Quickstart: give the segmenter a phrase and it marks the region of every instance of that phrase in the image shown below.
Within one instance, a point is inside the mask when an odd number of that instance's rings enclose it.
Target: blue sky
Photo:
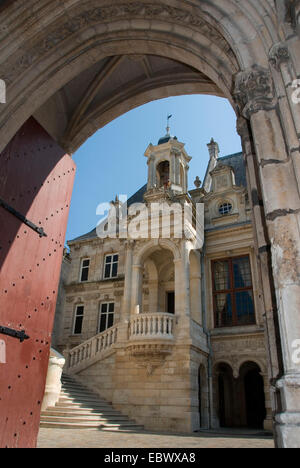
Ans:
[[[212,137],[219,143],[221,157],[241,151],[241,142],[236,130],[236,116],[229,102],[225,99],[209,96],[192,95],[194,96],[181,96],[154,101],[131,111],[116,119],[94,134],[73,156],[77,169],[67,231],[66,240],[70,240],[88,232],[96,226],[100,218],[95,214],[98,204],[111,201],[118,194],[127,194],[128,198],[147,182],[147,160],[143,155],[149,143],[157,144],[159,138],[166,134],[166,121],[168,113],[173,115],[170,121],[171,134],[186,144],[186,150],[193,158],[190,164],[189,179],[189,188],[194,189],[194,180],[197,175],[203,180],[209,158],[207,146]]]

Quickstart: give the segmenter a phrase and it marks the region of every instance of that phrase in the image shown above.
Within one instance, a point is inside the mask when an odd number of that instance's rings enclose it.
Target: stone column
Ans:
[[[174,154],[175,158],[175,184],[179,186],[181,185],[181,181],[180,179],[181,175],[180,166],[180,154],[179,152]]]
[[[273,421],[272,400],[272,394],[270,390],[269,379],[267,374],[260,373],[263,378],[264,384],[265,401],[266,415],[266,417],[264,423],[264,429],[272,432],[274,428],[273,425]]]
[[[191,292],[190,290],[191,297],[191,315],[194,320],[202,326],[203,325],[202,314],[202,305],[201,282],[201,275],[200,273],[198,274],[196,273],[191,276],[190,283]]]
[[[151,155],[148,160],[148,186],[148,190],[154,188],[154,187],[156,183],[155,166],[154,161],[155,163],[155,156],[153,155]]]
[[[131,307],[132,285],[132,271],[133,255],[134,241],[129,241],[125,242],[126,248],[125,271],[124,294],[123,299],[122,310],[122,314],[121,321],[127,320],[130,316]]]
[[[274,386],[282,372],[281,351],[281,346],[278,321],[278,312],[275,295],[275,291],[272,270],[270,241],[268,235],[261,190],[256,157],[250,122],[243,117],[239,117],[237,124],[237,129],[241,138],[246,169],[248,191],[249,195],[249,199],[252,209],[252,216],[253,230],[255,245],[255,252],[257,261],[259,285],[259,304],[262,308],[265,328],[265,340],[268,359],[268,371],[270,384]],[[276,411],[276,402],[275,399],[271,402],[275,414]],[[272,396],[274,397],[275,393],[275,389],[273,386]]]
[[[187,164],[186,167],[184,169],[184,184],[183,189],[184,193],[187,193],[188,189],[188,175],[189,167]]]
[[[149,311],[150,313],[154,313],[158,312],[158,281],[156,280],[151,280],[153,281],[149,281]]]
[[[135,264],[132,267],[132,285],[131,292],[132,290],[131,309],[131,315],[134,315],[142,312],[142,288],[143,272],[143,268],[141,265]]]
[[[179,315],[190,316],[190,271],[189,252],[187,243],[184,239],[181,243],[181,258],[174,260],[175,270],[175,308]]]
[[[187,246],[187,243],[184,239],[181,243],[181,258],[174,260],[175,274],[175,313],[177,317],[178,323],[177,329],[178,331],[178,338],[190,338],[190,276],[189,253]]]
[[[118,330],[117,341],[120,346],[127,341],[128,337],[128,332],[129,322],[131,311],[132,285],[132,274],[133,252],[135,242],[131,240],[127,240],[125,243],[126,252],[125,263],[125,272],[124,291],[121,310],[121,315],[120,322],[118,326]]]
[[[171,152],[170,163],[170,183],[172,184],[176,184],[176,157],[174,151],[172,154]]]
[[[56,404],[59,399],[61,390],[61,379],[63,368],[65,364],[65,358],[57,353],[51,350],[49,361],[46,383],[44,398],[42,404],[42,411],[46,410],[48,407],[52,407]]]
[[[241,114],[250,120],[255,146],[259,177],[261,184],[268,236],[270,240],[272,260],[272,268],[278,309],[280,334],[284,372],[282,378],[276,383],[281,395],[282,413],[276,415],[276,442],[279,447],[300,447],[300,363],[295,357],[294,345],[300,338],[300,217],[300,200],[298,183],[289,143],[293,130],[286,127],[284,121],[285,117],[278,106],[272,77],[270,71],[255,65],[252,69],[242,72],[237,76],[235,97]]]

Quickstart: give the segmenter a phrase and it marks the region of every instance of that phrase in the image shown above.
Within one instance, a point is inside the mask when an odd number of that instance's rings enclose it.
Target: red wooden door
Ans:
[[[14,215],[0,205],[0,326],[24,331],[30,338],[22,342],[15,338],[0,333],[0,447],[35,447],[38,433],[41,407],[45,386],[55,308],[66,227],[76,165],[32,117],[27,121],[0,156],[0,198],[46,233],[47,237],[42,237]]]

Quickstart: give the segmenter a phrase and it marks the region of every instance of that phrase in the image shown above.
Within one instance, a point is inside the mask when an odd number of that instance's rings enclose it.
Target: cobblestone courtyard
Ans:
[[[204,433],[196,433],[192,435],[143,432],[133,433],[121,433],[101,431],[91,431],[55,429],[46,429],[44,428],[40,430],[38,441],[38,448],[178,448],[190,448],[194,449],[209,448],[274,448],[274,443],[272,438],[253,433],[253,435],[248,432],[243,435],[243,432],[237,434],[231,433],[226,434]]]

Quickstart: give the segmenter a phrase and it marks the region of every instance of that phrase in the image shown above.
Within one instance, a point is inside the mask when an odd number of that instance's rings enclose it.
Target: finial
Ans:
[[[218,159],[220,150],[219,147],[218,143],[213,139],[215,138],[211,138],[211,140],[209,144],[207,145],[209,150],[209,153],[211,158],[213,157],[217,159]]]
[[[172,115],[173,114],[167,116],[167,126],[166,131],[167,129],[167,135],[170,135],[170,127],[169,122],[172,116]]]
[[[202,183],[199,177],[200,176],[197,176],[195,182],[194,180],[194,184],[198,190],[200,188]]]

